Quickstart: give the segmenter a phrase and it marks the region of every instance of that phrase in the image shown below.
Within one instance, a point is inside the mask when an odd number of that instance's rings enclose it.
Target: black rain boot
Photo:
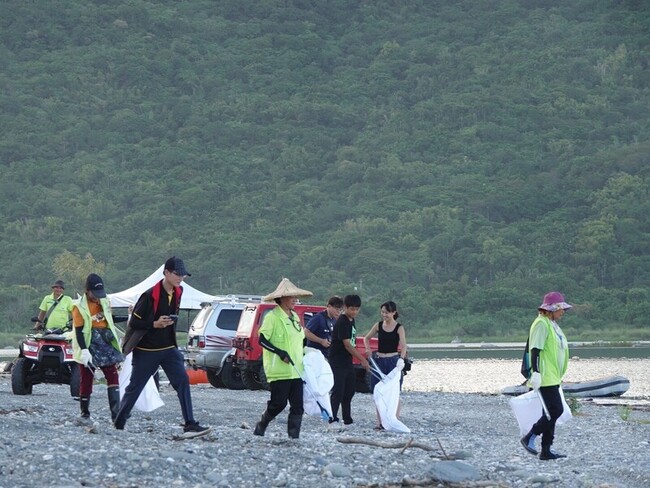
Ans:
[[[300,432],[302,420],[302,415],[290,414],[288,417],[287,427],[288,429],[288,436],[293,439],[298,439]]]
[[[260,421],[256,424],[253,434],[259,436],[264,436],[267,427],[272,419],[272,417],[265,411],[262,415]]]
[[[553,460],[562,458],[566,458],[566,455],[553,452],[550,447],[551,446],[542,446],[542,449],[540,454],[539,457],[540,460]]]
[[[84,397],[80,397],[80,406],[81,418],[85,419],[89,419],[90,417],[89,404],[90,397],[84,398]]]
[[[535,447],[535,441],[537,436],[531,431],[519,440],[525,450],[534,455],[538,455],[538,452]]]
[[[108,397],[109,406],[111,414],[111,419],[113,423],[117,417],[119,411],[120,403],[120,394],[118,385],[112,387],[108,387],[107,391]]]

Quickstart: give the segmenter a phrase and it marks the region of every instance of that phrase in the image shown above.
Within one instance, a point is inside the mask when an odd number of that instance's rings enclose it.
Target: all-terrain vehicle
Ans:
[[[262,348],[259,342],[259,329],[266,314],[276,307],[275,303],[263,303],[247,304],[242,313],[235,336],[232,342],[233,348],[231,352],[225,359],[224,367],[233,372],[232,378],[236,378],[238,373],[239,381],[231,381],[231,385],[225,385],[232,389],[270,389],[262,365]],[[300,319],[303,328],[316,313],[326,309],[322,306],[297,304],[295,310]],[[369,392],[369,375],[355,359],[353,363],[357,377],[356,390],[360,392]],[[356,348],[363,353],[365,351],[362,337],[356,337]],[[377,351],[377,338],[372,338],[370,345],[372,350]]]
[[[11,371],[12,392],[16,395],[27,395],[32,394],[33,386],[42,383],[64,384],[69,385],[71,396],[77,398],[79,394],[80,372],[77,364],[73,359],[73,351],[70,337],[64,333],[64,329],[47,329],[40,333],[29,334],[20,342],[18,358],[14,361]]]

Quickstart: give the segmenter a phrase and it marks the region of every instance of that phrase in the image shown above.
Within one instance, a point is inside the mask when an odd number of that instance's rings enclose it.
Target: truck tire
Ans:
[[[254,365],[241,370],[242,381],[245,387],[252,390],[269,390],[270,388],[265,376],[263,368],[261,365]]]
[[[28,374],[32,366],[32,362],[25,358],[18,358],[14,363],[11,376],[12,390],[13,394],[18,395],[27,395],[32,394],[32,385],[28,380]]]
[[[247,367],[241,370],[241,379],[243,384],[246,389],[253,390],[258,390],[262,388],[262,386],[259,381],[259,375],[252,367]]]
[[[206,371],[208,380],[211,385],[216,388],[225,388],[225,386],[220,376],[215,369],[207,369]]]
[[[267,379],[264,369],[262,365],[260,365],[259,370],[259,374],[260,382],[265,390],[270,391],[270,385]]]
[[[356,381],[355,387],[355,391],[361,393],[371,393],[371,378],[372,374],[364,369],[360,367],[355,369]]]
[[[241,390],[246,389],[242,381],[241,372],[239,368],[233,365],[232,361],[226,360],[221,371],[220,375],[223,382],[226,388],[233,390]]]

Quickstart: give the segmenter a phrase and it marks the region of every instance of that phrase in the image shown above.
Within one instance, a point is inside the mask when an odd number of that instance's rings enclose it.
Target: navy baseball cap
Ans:
[[[169,271],[174,272],[178,275],[183,276],[192,276],[187,270],[184,264],[183,260],[177,257],[173,256],[173,257],[169,258],[165,263],[164,269]]]
[[[100,298],[104,298],[107,296],[104,287],[103,281],[101,277],[96,274],[92,273],[88,275],[86,282],[86,290],[92,292],[95,297]]]

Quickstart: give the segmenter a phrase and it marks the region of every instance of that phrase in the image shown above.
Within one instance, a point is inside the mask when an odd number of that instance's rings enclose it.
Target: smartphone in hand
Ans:
[[[178,315],[176,314],[170,314],[169,317],[173,320],[174,324],[176,324],[178,320]]]

